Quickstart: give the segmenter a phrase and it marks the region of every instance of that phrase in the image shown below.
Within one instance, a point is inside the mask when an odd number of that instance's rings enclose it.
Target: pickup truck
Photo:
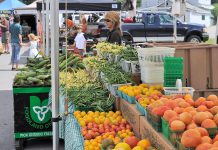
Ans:
[[[170,14],[166,12],[138,12],[136,17],[136,21],[132,23],[122,23],[121,26],[123,34],[123,41],[128,42],[146,42],[144,41],[151,42],[149,41],[158,42],[172,42],[174,38],[173,37],[173,16]],[[198,24],[188,23],[182,22],[177,19],[177,41],[189,42],[193,42],[198,43],[207,41],[209,38],[209,36],[204,25]],[[101,34],[101,37],[106,36],[106,30],[104,27]]]

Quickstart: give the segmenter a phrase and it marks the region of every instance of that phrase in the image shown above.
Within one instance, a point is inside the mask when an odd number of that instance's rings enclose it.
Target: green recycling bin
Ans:
[[[49,98],[49,92],[51,88],[52,87],[13,87],[14,103],[14,136],[16,141],[15,145],[17,149],[22,149],[23,143],[24,140],[28,138],[48,137],[52,136],[52,124],[51,120],[52,114],[51,110],[47,107]]]

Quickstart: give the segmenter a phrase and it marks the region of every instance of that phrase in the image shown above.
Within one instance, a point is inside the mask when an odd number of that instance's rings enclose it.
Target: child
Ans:
[[[30,43],[29,41],[29,45],[30,47],[29,56],[31,58],[37,58],[42,56],[39,54],[38,47],[38,39],[35,35],[31,33],[31,34],[28,35]]]
[[[79,50],[81,56],[83,56],[84,51],[86,54],[86,39],[84,33],[82,31],[82,25],[81,25],[79,26],[78,27],[78,32],[74,40],[75,41],[74,44],[75,48]]]

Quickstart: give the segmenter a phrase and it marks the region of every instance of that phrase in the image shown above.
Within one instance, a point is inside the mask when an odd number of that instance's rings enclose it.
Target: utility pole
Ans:
[[[59,31],[59,17],[57,17],[59,14],[59,0],[51,0],[50,3],[51,9],[50,13],[51,17],[51,63],[52,87],[52,122],[53,140],[53,150],[58,150],[59,148],[59,106],[59,59],[58,61],[59,53],[59,32],[56,31]]]

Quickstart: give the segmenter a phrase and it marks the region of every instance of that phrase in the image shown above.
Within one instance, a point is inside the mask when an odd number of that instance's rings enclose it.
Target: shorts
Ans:
[[[16,43],[11,43],[12,49],[11,62],[12,64],[17,63],[19,62],[20,58],[20,47],[21,49],[20,44]]]
[[[9,31],[5,31],[7,32],[2,32],[2,39],[1,40],[3,44],[4,44],[8,43],[9,37]]]

